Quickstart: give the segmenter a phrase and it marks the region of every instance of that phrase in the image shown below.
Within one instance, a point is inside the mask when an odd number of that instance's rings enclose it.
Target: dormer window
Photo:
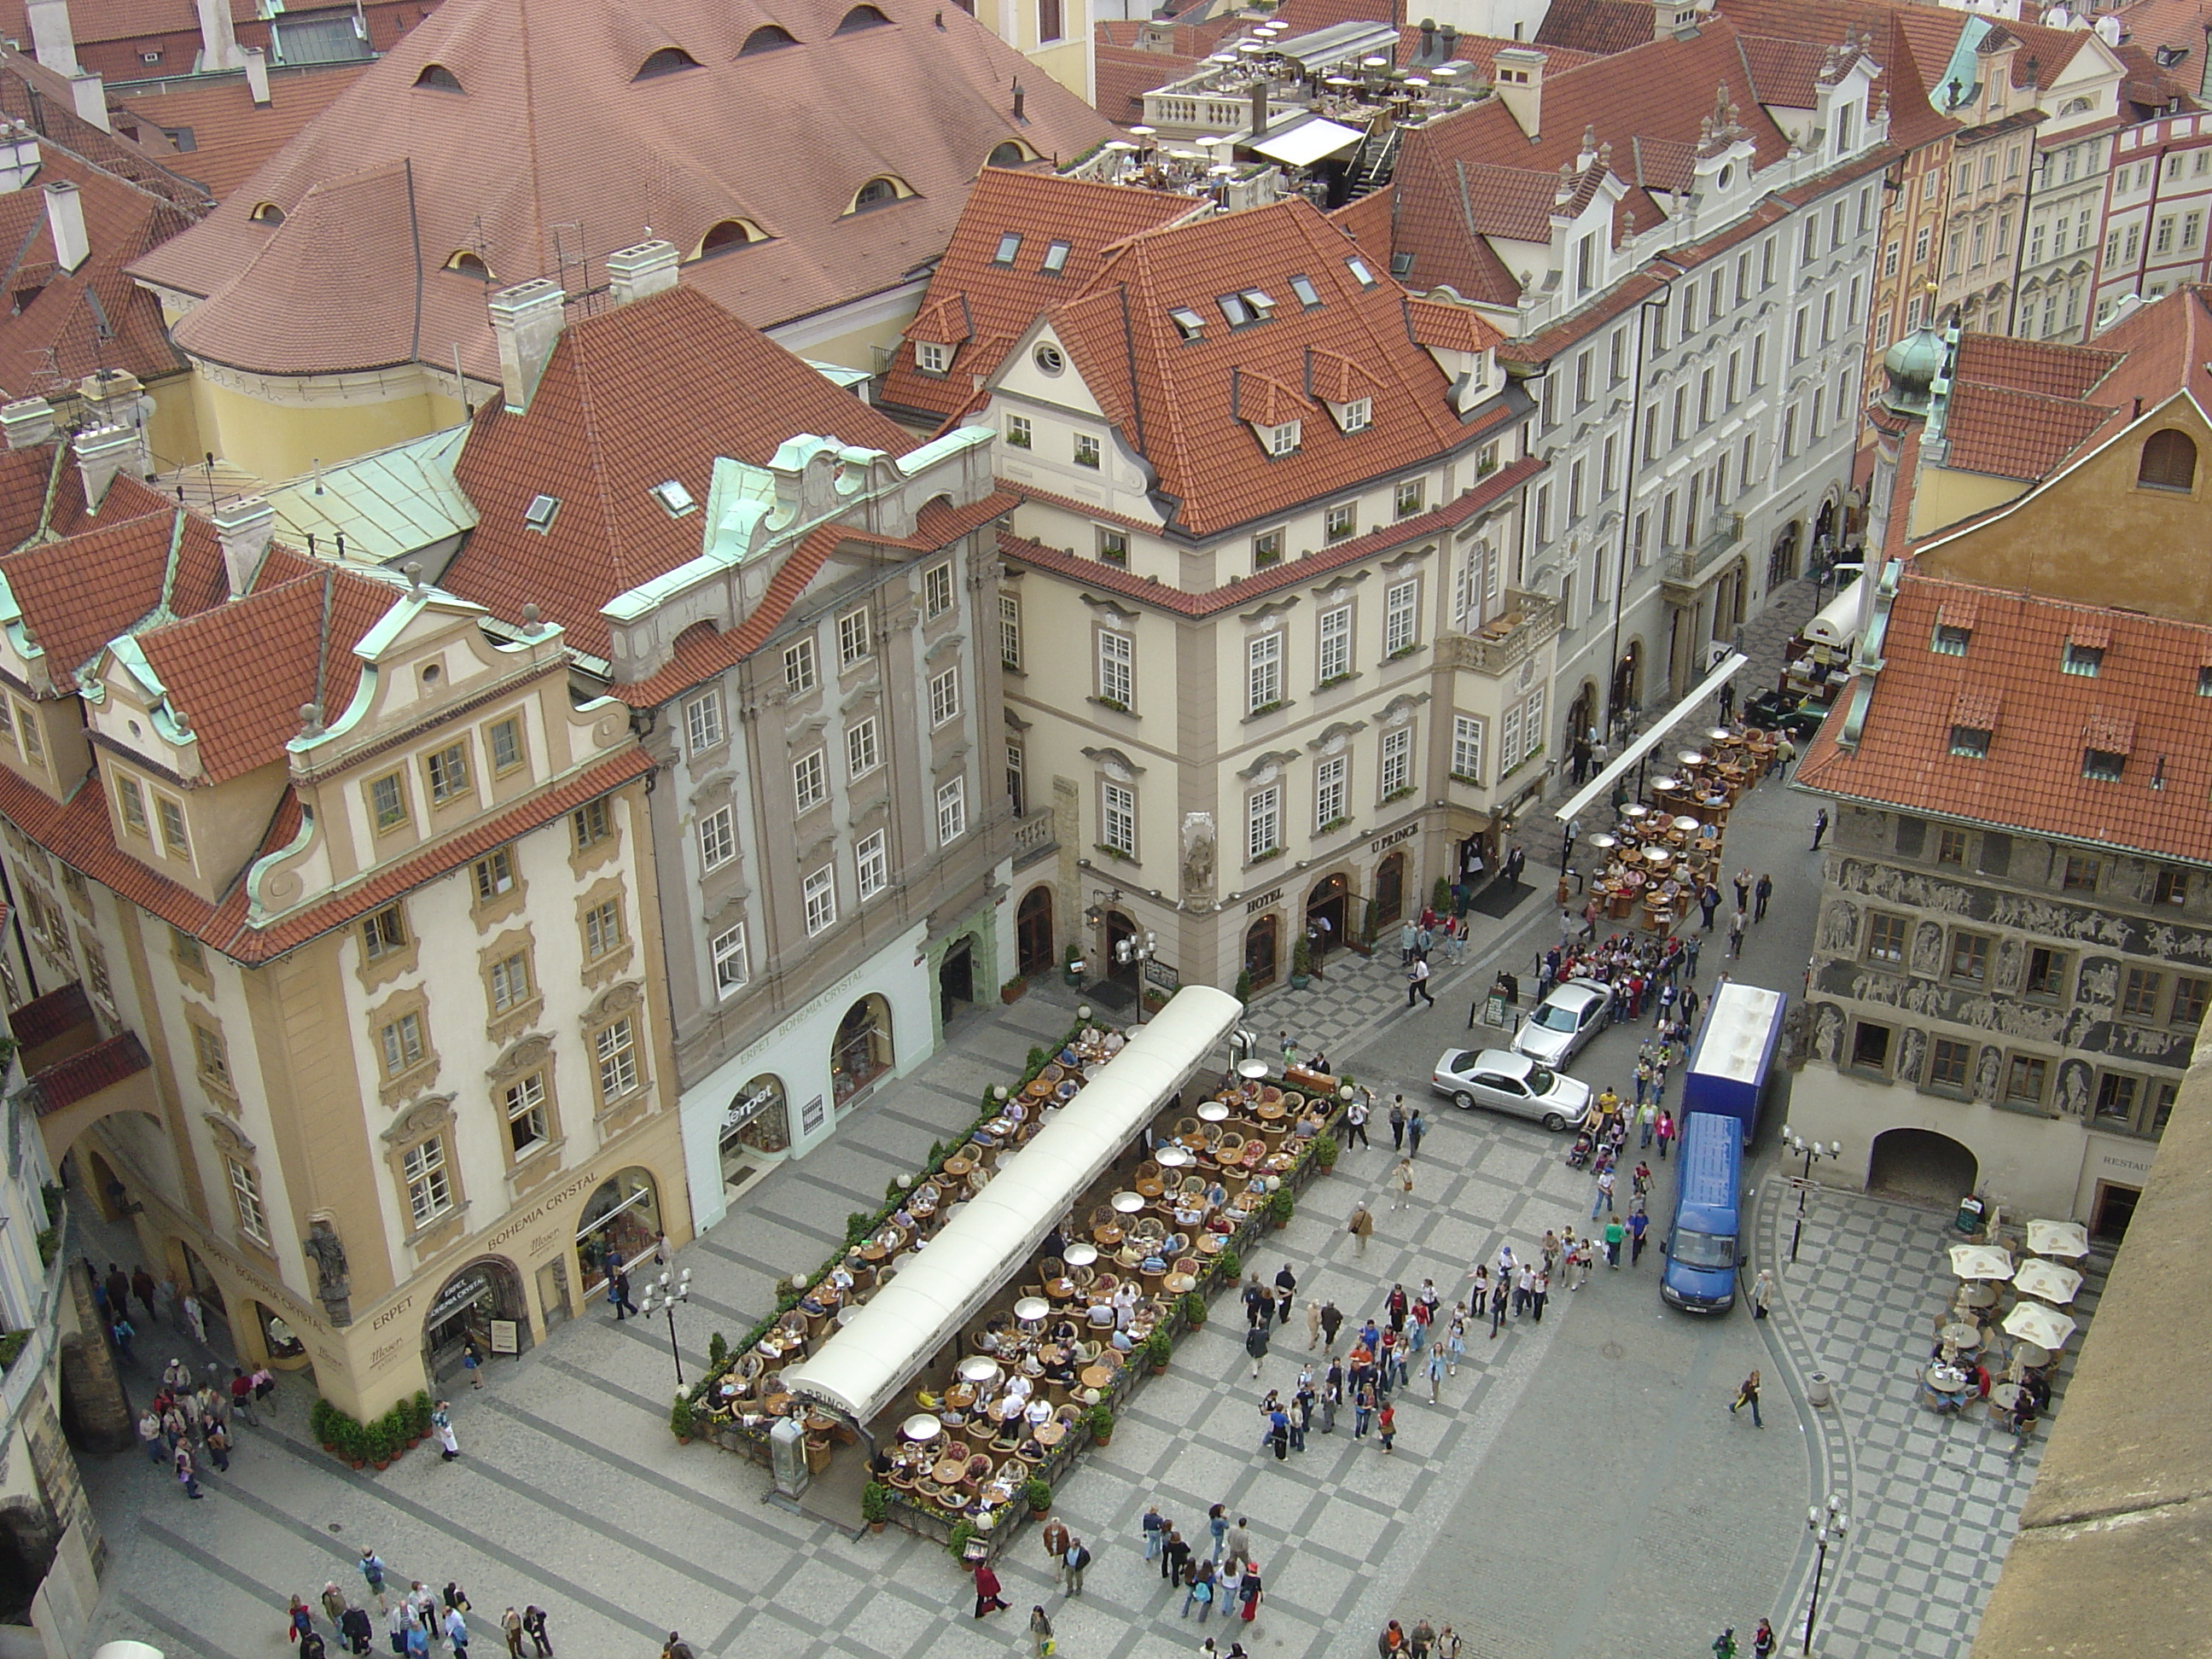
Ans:
[[[2124,765],[2125,755],[2113,751],[2087,747],[2083,752],[2082,776],[2088,781],[2116,782],[2121,781]]]
[[[249,216],[252,221],[277,227],[284,223],[286,216],[283,210],[272,202],[264,201],[257,204],[251,211]]]
[[[433,63],[424,66],[412,83],[416,87],[457,94],[464,92],[463,85],[453,73],[442,64]]]
[[[1355,256],[1346,258],[1346,267],[1362,288],[1371,288],[1376,285],[1377,280],[1371,270],[1362,258]]]
[[[739,56],[758,53],[798,44],[794,36],[787,30],[776,24],[764,24],[750,32],[740,49]]]
[[[1071,245],[1065,240],[1054,240],[1049,243],[1042,261],[1041,269],[1044,274],[1059,275],[1063,272],[1071,252]]]
[[[1177,307],[1169,313],[1183,341],[1193,341],[1201,337],[1206,321],[1200,314],[1189,307]]]
[[[728,250],[769,240],[766,234],[752,220],[732,218],[715,222],[702,235],[693,256],[694,259],[703,259]]]
[[[992,262],[1000,266],[1012,266],[1023,240],[1020,234],[1009,231],[1003,234],[1000,239]]]
[[[1251,311],[1255,320],[1264,321],[1269,319],[1276,307],[1276,301],[1262,290],[1255,289],[1242,291],[1240,296]]]
[[[2094,678],[2100,674],[2105,653],[2102,647],[2069,641],[2065,646],[2062,665],[2063,673]]]
[[[480,282],[489,283],[493,278],[489,268],[480,254],[471,250],[460,250],[452,253],[444,263],[444,269],[470,276]]]
[[[1930,649],[1936,653],[1962,657],[1966,654],[1972,629],[1954,625],[1939,624],[1935,630]]]
[[[1231,294],[1218,297],[1217,303],[1221,312],[1232,328],[1245,325],[1259,319],[1241,294]]]
[[[923,374],[941,374],[946,373],[950,361],[950,352],[945,345],[935,343],[922,342],[915,343],[916,365]]]
[[[1293,275],[1289,279],[1291,288],[1295,296],[1303,307],[1310,309],[1318,307],[1322,302],[1316,286],[1310,277],[1304,275]]]
[[[689,490],[680,481],[671,479],[652,486],[648,492],[672,518],[681,517],[696,509],[697,503]]]
[[[543,535],[548,532],[561,506],[559,500],[548,495],[540,494],[533,497],[525,512],[526,527]]]
[[[1991,733],[1985,728],[1955,724],[1951,729],[1948,753],[1954,756],[1978,759],[1987,758]]]
[[[875,27],[889,26],[890,19],[873,4],[862,3],[853,7],[840,21],[834,33],[841,35]]]
[[[1295,420],[1272,426],[1261,426],[1255,428],[1267,453],[1272,456],[1287,455],[1297,451],[1300,444],[1302,422]]]
[[[645,59],[633,77],[634,82],[662,77],[701,66],[698,60],[682,48],[671,46],[656,50]]]
[[[866,181],[855,193],[848,211],[857,212],[890,204],[912,194],[912,191],[890,176],[879,176]]]
[[[1348,434],[1364,430],[1372,422],[1372,399],[1368,398],[1361,398],[1340,404],[1330,404],[1331,410],[1340,430]]]
[[[987,165],[1005,167],[1018,167],[1028,161],[1036,159],[1036,153],[1018,139],[1006,139],[995,144],[987,156]]]
[[[2203,696],[2212,696],[2212,665],[2199,666],[2196,684],[2197,695]]]

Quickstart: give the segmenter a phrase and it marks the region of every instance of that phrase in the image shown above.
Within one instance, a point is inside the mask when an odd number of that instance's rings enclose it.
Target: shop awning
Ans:
[[[1317,115],[1292,126],[1248,141],[1249,149],[1291,167],[1305,167],[1356,145],[1365,135],[1359,130]]]
[[[1554,820],[1564,823],[1577,816],[1591,804],[1607,794],[1616,779],[1632,772],[1638,763],[1727,683],[1749,660],[1742,653],[1731,653],[1717,664],[1706,677],[1648,728],[1579,792],[1554,811]]]
[[[1133,1141],[1170,1095],[1183,1085],[1235,1026],[1243,1009],[1236,998],[1208,986],[1185,987],[1016,1154],[1001,1161],[994,1176],[811,1358],[781,1373],[785,1388],[865,1425],[906,1389],[916,1374],[1024,1265],[1050,1229]]]
[[[1857,581],[1848,583],[1802,630],[1803,638],[1838,650],[1848,652],[1854,647],[1858,634],[1862,597]]]

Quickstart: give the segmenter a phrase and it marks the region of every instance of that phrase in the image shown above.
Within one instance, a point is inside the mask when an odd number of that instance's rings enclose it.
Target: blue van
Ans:
[[[1662,1300],[1672,1307],[1694,1313],[1726,1313],[1735,1302],[1739,1254],[1741,1142],[1739,1122],[1734,1116],[1694,1112],[1686,1117],[1679,1146],[1675,1202],[1662,1245],[1665,1263],[1661,1279]]]

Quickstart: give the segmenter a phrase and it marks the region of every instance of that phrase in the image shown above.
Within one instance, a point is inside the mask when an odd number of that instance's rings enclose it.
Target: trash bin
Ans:
[[[1985,1206],[1979,1197],[1969,1194],[1960,1200],[1954,1223],[1955,1229],[1963,1235],[1970,1236],[1979,1231],[1985,1211]]]
[[[1825,1372],[1814,1371],[1807,1377],[1807,1398],[1809,1404],[1816,1407],[1826,1407],[1832,1404],[1832,1396],[1831,1380]]]

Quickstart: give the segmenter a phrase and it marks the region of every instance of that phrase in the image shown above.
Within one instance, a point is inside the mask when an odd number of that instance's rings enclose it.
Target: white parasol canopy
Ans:
[[[2039,1255],[2068,1258],[2080,1258],[2089,1254],[2089,1244],[2086,1229],[2080,1224],[2069,1221],[2032,1220],[2027,1223],[2027,1241],[2028,1249]]]
[[[2002,1327],[2008,1334],[2053,1352],[2061,1348],[2076,1328],[2076,1321],[2039,1303],[2025,1302],[2017,1304],[2002,1320]]]
[[[1956,1244],[1949,1248],[1950,1269],[1955,1276],[1966,1279],[2007,1280],[2013,1277],[2014,1269],[2009,1253],[1996,1247],[1970,1244]]]
[[[2075,1270],[2036,1258],[2030,1258],[2021,1264],[2011,1280],[2015,1289],[2027,1295],[2061,1305],[2071,1301],[2082,1282],[2082,1275]]]

